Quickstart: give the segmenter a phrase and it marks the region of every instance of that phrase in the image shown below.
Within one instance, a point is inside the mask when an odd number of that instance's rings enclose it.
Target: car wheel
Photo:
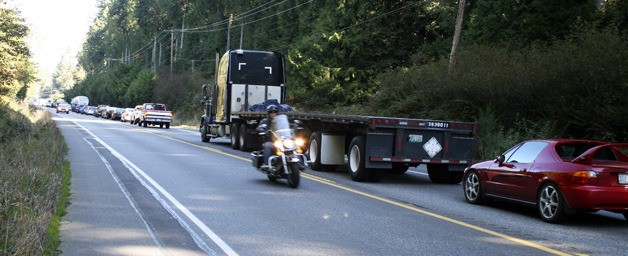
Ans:
[[[165,126],[166,129],[169,129],[170,127],[170,123],[166,123]]]
[[[142,122],[143,127],[147,127],[148,123],[145,121]]]
[[[463,181],[464,196],[466,201],[472,204],[478,204],[483,202],[483,195],[484,191],[478,174],[474,171],[469,171]]]
[[[564,200],[562,194],[557,185],[550,183],[546,183],[548,184],[543,185],[538,195],[537,200],[537,208],[540,215],[543,221],[551,223],[557,223],[561,221],[565,216],[564,211]]]

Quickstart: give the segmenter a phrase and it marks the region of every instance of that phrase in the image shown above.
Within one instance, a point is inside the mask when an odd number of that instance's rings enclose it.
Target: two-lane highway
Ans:
[[[579,215],[560,225],[553,225],[542,222],[533,209],[499,202],[484,206],[469,205],[464,201],[461,185],[443,185],[431,183],[421,168],[412,168],[407,174],[386,176],[381,183],[355,183],[341,170],[330,172],[315,172],[307,170],[298,189],[289,188],[284,179],[273,183],[251,166],[248,153],[232,150],[226,140],[213,140],[209,143],[201,143],[198,132],[174,128],[169,129],[147,128],[72,113],[68,115],[53,115],[70,148],[69,157],[73,176],[71,202],[61,228],[61,252],[70,255],[373,255],[563,255],[571,254],[610,255],[625,255],[627,251],[628,224],[620,214],[600,213]]]

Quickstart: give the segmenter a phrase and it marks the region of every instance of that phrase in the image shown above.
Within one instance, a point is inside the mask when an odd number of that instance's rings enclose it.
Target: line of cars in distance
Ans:
[[[79,105],[81,106],[76,106],[71,110],[77,113],[87,115],[91,115],[95,117],[99,117],[104,119],[117,120],[122,120],[122,114],[126,111],[130,110],[132,114],[133,108],[121,108],[104,105],[94,106],[89,106]]]
[[[92,115],[95,117],[100,117],[104,119],[117,120],[146,127],[149,125],[157,125],[161,128],[169,129],[173,116],[172,112],[168,110],[164,104],[158,103],[145,103],[141,105],[138,105],[134,108],[122,108],[105,105],[92,106],[80,105],[74,106],[72,110],[77,113],[88,115]]]

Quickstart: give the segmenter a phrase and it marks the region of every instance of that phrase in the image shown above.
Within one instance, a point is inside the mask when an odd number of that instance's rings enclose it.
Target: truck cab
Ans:
[[[249,112],[249,108],[253,105],[262,103],[270,99],[275,99],[279,103],[285,103],[285,85],[284,62],[283,56],[277,52],[248,50],[239,49],[227,51],[217,62],[216,84],[203,86],[204,96],[202,102],[204,106],[204,114],[201,118],[200,130],[202,141],[208,142],[210,138],[221,137],[231,137],[244,125],[245,132],[252,127],[248,120],[243,120],[239,118],[238,112]]]

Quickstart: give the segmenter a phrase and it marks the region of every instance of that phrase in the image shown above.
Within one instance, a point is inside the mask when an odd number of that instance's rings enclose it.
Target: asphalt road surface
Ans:
[[[232,150],[227,140],[218,139],[202,144],[198,132],[175,128],[142,127],[73,113],[53,115],[68,144],[72,175],[70,206],[62,221],[59,253],[67,255],[510,255],[628,255],[628,222],[619,214],[604,212],[578,214],[559,225],[543,223],[532,208],[501,202],[481,206],[468,204],[464,199],[461,184],[447,185],[431,183],[422,167],[412,168],[405,174],[387,176],[379,183],[354,183],[343,168],[330,172],[317,172],[307,169],[297,190],[289,188],[285,180],[272,182],[252,167],[249,160],[250,153]]]

